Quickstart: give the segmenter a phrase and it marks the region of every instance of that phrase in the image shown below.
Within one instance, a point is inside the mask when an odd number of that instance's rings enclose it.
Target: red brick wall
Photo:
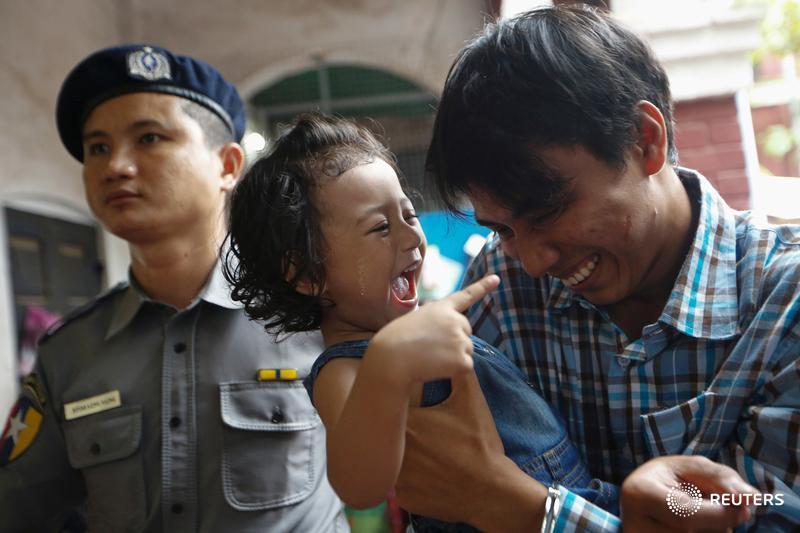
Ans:
[[[748,180],[745,171],[745,160],[734,95],[722,97],[708,98],[680,102],[675,105],[676,143],[679,153],[679,164],[697,170],[707,177],[731,206],[737,209],[748,209],[750,205]]]

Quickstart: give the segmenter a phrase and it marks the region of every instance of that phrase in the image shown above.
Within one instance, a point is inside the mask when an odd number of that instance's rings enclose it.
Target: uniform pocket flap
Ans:
[[[124,458],[131,455],[139,448],[141,437],[141,424],[142,418],[141,407],[137,406],[119,408],[67,422],[63,425],[69,462],[73,468],[80,469]]]
[[[220,384],[221,406],[222,421],[229,427],[246,430],[275,431],[295,431],[312,429],[320,424],[320,420],[308,397],[307,393],[301,381],[289,382],[232,382]]]

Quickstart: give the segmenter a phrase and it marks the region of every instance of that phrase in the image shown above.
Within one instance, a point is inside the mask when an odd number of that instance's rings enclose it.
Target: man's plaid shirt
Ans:
[[[502,285],[468,312],[475,334],[499,348],[520,367],[566,420],[568,430],[595,478],[618,484],[636,467],[654,456],[696,453],[733,467],[751,484],[764,492],[784,494],[784,506],[759,508],[758,525],[783,529],[800,528],[800,401],[800,226],[770,226],[753,214],[731,210],[704,177],[681,168],[680,176],[693,202],[699,202],[699,219],[695,238],[659,320],[643,329],[641,338],[631,342],[600,307],[596,307],[554,277],[530,278],[516,261],[504,255],[494,235],[470,268],[465,284],[491,272],[501,275]],[[560,486],[562,504],[556,530],[606,531],[619,529],[618,519]]]

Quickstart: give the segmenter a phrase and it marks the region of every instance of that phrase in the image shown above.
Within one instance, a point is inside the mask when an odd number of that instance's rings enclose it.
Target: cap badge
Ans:
[[[165,55],[146,46],[139,50],[129,53],[127,58],[128,66],[128,74],[134,76],[149,80],[167,79],[171,79],[170,65],[168,60]]]

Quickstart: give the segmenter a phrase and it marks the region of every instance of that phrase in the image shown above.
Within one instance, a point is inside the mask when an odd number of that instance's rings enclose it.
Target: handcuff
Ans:
[[[548,487],[548,493],[545,502],[545,511],[541,529],[541,533],[552,533],[555,527],[556,519],[560,510],[561,503],[560,500],[560,491],[556,486],[552,485]]]

